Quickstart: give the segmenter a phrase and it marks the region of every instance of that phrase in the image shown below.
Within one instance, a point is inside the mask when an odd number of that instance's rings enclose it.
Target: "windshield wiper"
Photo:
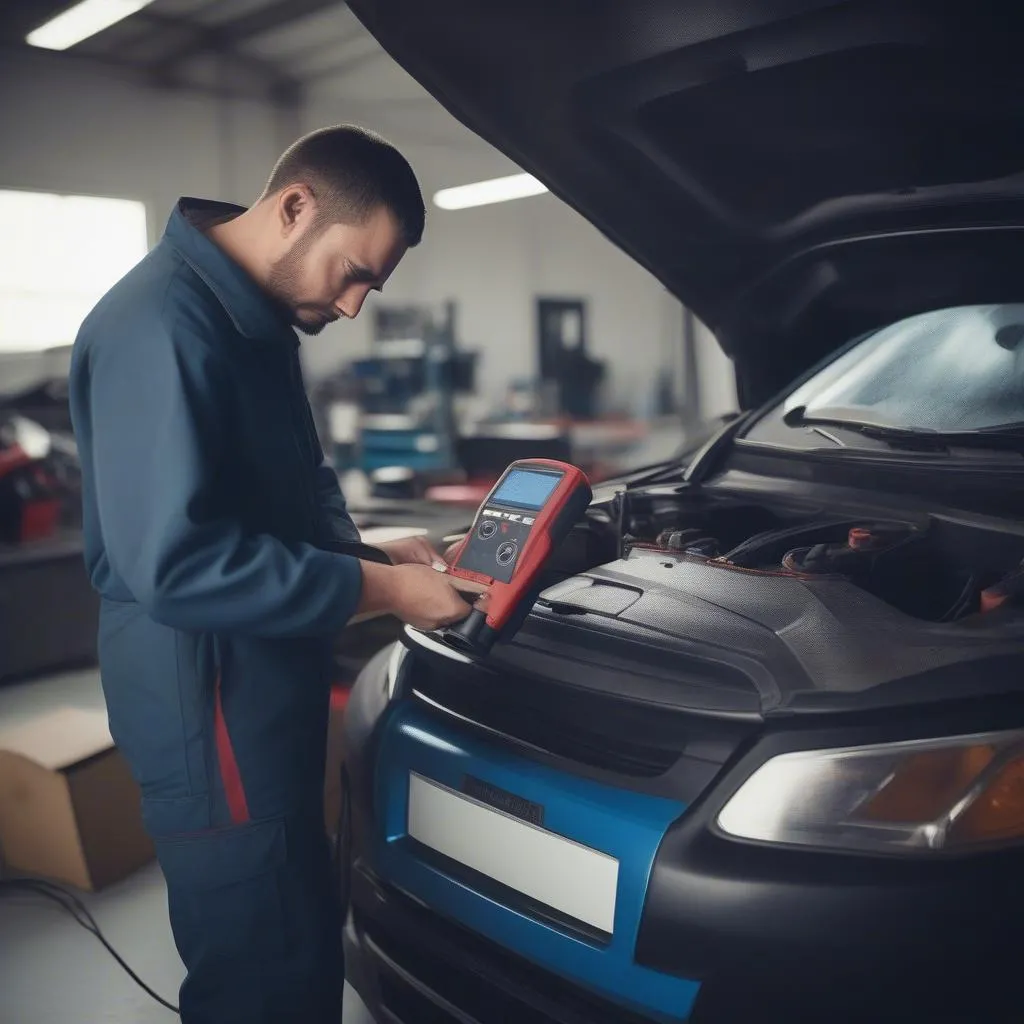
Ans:
[[[1024,455],[1024,421],[965,431],[941,431],[900,427],[868,423],[845,417],[837,410],[833,415],[827,410],[809,415],[804,405],[791,410],[783,418],[788,426],[829,427],[849,430],[903,449],[926,451],[942,451],[957,447],[1009,451]]]

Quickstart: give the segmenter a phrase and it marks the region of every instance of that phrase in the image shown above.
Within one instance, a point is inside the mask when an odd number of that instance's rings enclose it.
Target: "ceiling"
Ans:
[[[286,106],[299,104],[311,93],[326,95],[343,90],[345,96],[370,103],[427,107],[434,101],[388,57],[341,0],[157,0],[134,14],[59,55],[64,59],[106,64],[154,86],[265,99]],[[26,34],[71,5],[70,0],[5,0],[0,5],[0,46],[7,50],[30,49],[24,41]]]

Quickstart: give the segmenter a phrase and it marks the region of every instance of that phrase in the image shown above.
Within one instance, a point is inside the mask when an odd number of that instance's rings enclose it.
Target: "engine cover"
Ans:
[[[634,549],[629,556],[566,580],[546,590],[521,631],[511,643],[497,647],[491,657],[505,670],[516,668],[602,690],[626,690],[633,696],[716,714],[769,714],[783,712],[863,709],[1023,690],[1024,627],[1017,617],[975,616],[947,624],[914,619],[839,576],[811,577],[738,568],[721,561]]]

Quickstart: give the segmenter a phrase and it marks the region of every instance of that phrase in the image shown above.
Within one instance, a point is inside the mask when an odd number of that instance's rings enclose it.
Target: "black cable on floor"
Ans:
[[[32,893],[49,899],[61,906],[76,922],[95,937],[135,983],[154,1000],[174,1013],[179,1014],[178,1007],[165,1000],[146,984],[132,969],[105,937],[91,913],[82,901],[72,892],[56,884],[41,879],[0,879],[0,893]]]

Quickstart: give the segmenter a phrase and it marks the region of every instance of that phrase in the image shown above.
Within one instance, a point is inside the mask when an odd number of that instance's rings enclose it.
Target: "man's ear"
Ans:
[[[311,190],[306,185],[297,184],[286,187],[280,191],[275,205],[282,233],[288,236],[306,227],[312,222],[315,212],[315,203]]]

